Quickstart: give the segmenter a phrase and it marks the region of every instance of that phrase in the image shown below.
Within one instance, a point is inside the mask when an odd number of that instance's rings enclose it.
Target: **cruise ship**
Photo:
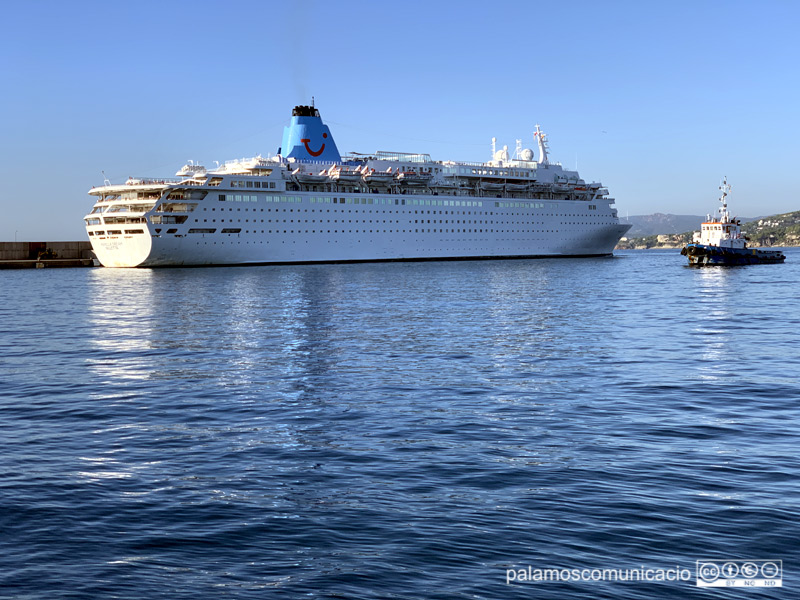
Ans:
[[[97,259],[105,267],[144,267],[369,261],[608,256],[630,226],[619,222],[613,199],[601,183],[586,183],[577,173],[549,160],[547,136],[536,126],[537,156],[518,139],[514,154],[492,142],[492,160],[483,163],[434,160],[427,154],[382,151],[341,157],[331,133],[313,106],[295,106],[277,155],[229,161],[211,170],[189,162],[171,179],[131,178],[120,184],[105,183],[88,191],[97,200],[84,222]]]

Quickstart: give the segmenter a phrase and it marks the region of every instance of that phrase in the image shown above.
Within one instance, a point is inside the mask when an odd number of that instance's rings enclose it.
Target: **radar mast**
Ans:
[[[540,130],[540,125],[536,123],[536,131],[534,132],[534,136],[538,142],[539,154],[538,164],[545,165],[549,164],[548,154],[548,150],[547,137],[545,133]]]
[[[726,223],[730,222],[726,198],[732,188],[727,182],[727,177],[725,176],[722,183],[718,188],[723,192],[720,198],[721,206],[718,210],[720,214],[720,223]]]

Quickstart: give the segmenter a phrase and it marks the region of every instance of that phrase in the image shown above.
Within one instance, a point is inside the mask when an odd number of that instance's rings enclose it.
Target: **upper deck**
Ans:
[[[513,157],[506,146],[499,150],[493,137],[491,160],[486,162],[448,161],[434,160],[426,153],[380,151],[370,154],[340,155],[331,132],[322,122],[317,109],[312,106],[297,106],[293,112],[291,122],[284,132],[283,144],[276,156],[258,156],[228,161],[209,170],[192,162],[178,171],[179,179],[131,178],[123,184],[109,184],[90,190],[90,194],[99,197],[99,202],[155,201],[177,190],[229,190],[235,193],[240,190],[266,190],[270,193],[323,192],[349,194],[457,196],[476,198],[502,198],[526,200],[550,199],[613,203],[613,198],[607,198],[608,190],[599,183],[586,183],[577,172],[564,169],[560,163],[550,161],[546,137],[537,124],[534,136],[539,146],[538,159],[534,160],[534,150],[523,148],[519,139]]]

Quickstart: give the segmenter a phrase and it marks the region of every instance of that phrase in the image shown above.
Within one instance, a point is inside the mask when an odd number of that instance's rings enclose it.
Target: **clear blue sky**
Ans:
[[[622,214],[703,214],[716,210],[717,187],[723,174],[732,182],[731,208],[740,216],[757,216],[800,209],[797,186],[800,93],[800,2],[687,1],[427,2],[214,1],[60,2],[31,1],[5,4],[0,49],[0,175],[0,240],[86,240],[81,219],[93,204],[86,192],[103,181],[101,170],[115,183],[132,176],[170,176],[190,159],[205,163],[275,152],[293,106],[314,99],[342,152],[386,150],[429,152],[435,159],[488,160],[492,135],[513,150],[517,137],[530,147],[536,122],[550,135],[551,157],[610,187]]]

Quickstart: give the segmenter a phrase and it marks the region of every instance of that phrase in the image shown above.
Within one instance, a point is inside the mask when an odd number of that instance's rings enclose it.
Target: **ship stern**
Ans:
[[[92,248],[98,260],[104,267],[121,268],[129,268],[143,266],[152,249],[152,238],[146,228],[143,233],[136,233],[116,235],[90,236]]]

